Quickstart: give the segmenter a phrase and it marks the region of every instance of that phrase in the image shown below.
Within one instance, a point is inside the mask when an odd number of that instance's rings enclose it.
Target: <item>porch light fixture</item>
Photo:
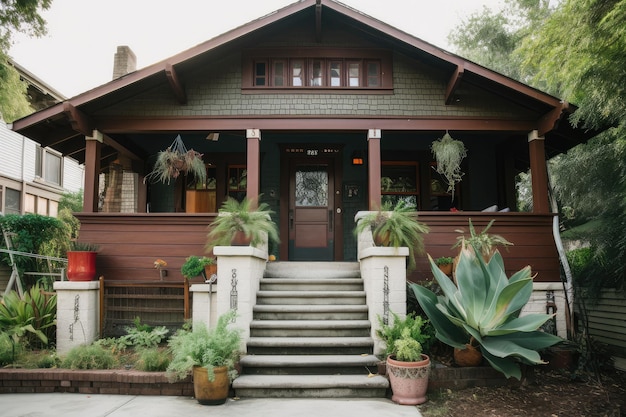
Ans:
[[[364,163],[364,161],[363,156],[361,151],[355,150],[352,154],[352,165],[363,165]]]
[[[219,133],[215,132],[210,132],[206,138],[206,139],[212,141],[218,141],[219,137]]]

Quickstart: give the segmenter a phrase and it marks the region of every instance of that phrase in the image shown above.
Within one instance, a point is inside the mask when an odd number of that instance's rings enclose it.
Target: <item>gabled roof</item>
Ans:
[[[184,74],[196,67],[244,45],[253,37],[265,31],[275,30],[297,16],[311,17],[318,38],[323,37],[322,20],[328,17],[339,17],[361,35],[393,44],[396,50],[441,69],[445,74],[450,74],[445,99],[447,104],[453,105],[454,92],[464,83],[469,83],[506,98],[519,105],[545,115],[537,128],[540,135],[550,134],[554,149],[548,155],[565,151],[591,136],[593,132],[583,132],[572,129],[563,119],[573,111],[573,107],[557,98],[455,55],[334,0],[301,0],[154,64],[131,73],[14,122],[13,129],[47,146],[55,147],[65,154],[74,154],[74,158],[83,159],[77,154],[84,145],[84,136],[91,136],[93,129],[102,129],[96,114],[101,110],[123,101],[151,88],[165,84],[170,86],[173,96],[183,105],[186,101],[185,90],[180,80]]]

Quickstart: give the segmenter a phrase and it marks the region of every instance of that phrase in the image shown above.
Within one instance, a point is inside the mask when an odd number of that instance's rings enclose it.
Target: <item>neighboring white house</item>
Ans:
[[[58,211],[58,203],[63,193],[70,192],[77,192],[84,187],[84,165],[69,157],[64,157],[59,153],[49,148],[42,148],[38,143],[11,130],[10,126],[0,116],[0,212],[7,214],[13,213],[17,214],[34,213],[45,215],[56,216]],[[17,64],[10,62],[18,71],[21,77],[28,85],[28,94],[32,106],[37,109],[65,99],[62,95]]]

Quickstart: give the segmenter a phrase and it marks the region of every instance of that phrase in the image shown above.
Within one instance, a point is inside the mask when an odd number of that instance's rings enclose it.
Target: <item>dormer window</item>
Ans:
[[[243,90],[257,90],[298,90],[298,92],[324,90],[368,90],[367,93],[379,92],[390,93],[392,88],[391,54],[387,51],[367,50],[329,50],[306,49],[302,50],[261,50],[249,51],[244,59],[243,78]]]

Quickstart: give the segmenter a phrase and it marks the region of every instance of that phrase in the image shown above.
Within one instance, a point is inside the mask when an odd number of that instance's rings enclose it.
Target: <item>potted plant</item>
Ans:
[[[435,262],[439,269],[443,272],[448,276],[452,274],[452,268],[454,260],[452,257],[440,257],[435,259]]]
[[[68,259],[67,276],[69,281],[91,281],[95,279],[96,273],[96,256],[99,249],[98,245],[82,242],[72,241],[70,244],[70,250],[67,251],[67,261]]]
[[[531,365],[544,364],[538,352],[561,341],[558,337],[537,329],[553,316],[541,313],[529,314],[520,317],[520,312],[529,300],[532,293],[533,279],[529,265],[507,278],[501,254],[496,250],[490,262],[486,263],[481,256],[477,256],[462,243],[460,258],[456,272],[457,286],[440,270],[429,255],[432,272],[444,295],[438,297],[429,289],[414,283],[410,285],[420,305],[429,318],[436,330],[437,339],[461,351],[469,349],[468,345],[478,347],[483,358],[487,360],[491,366],[506,376],[521,379],[520,363]]]
[[[411,270],[415,268],[415,255],[423,252],[424,248],[423,241],[423,235],[429,232],[429,228],[426,224],[422,223],[417,220],[417,214],[414,206],[407,204],[404,200],[400,200],[394,207],[389,203],[384,203],[380,210],[374,212],[370,212],[359,220],[355,229],[357,235],[367,230],[371,231],[374,242],[376,246],[409,247],[409,260],[408,269]]]
[[[444,136],[434,141],[431,145],[431,149],[436,161],[436,170],[445,180],[448,185],[447,192],[451,193],[453,201],[454,197],[455,184],[461,181],[463,174],[461,170],[461,162],[466,157],[467,153],[465,148],[463,142],[453,139],[447,131]]]
[[[171,382],[184,379],[191,374],[194,384],[194,396],[199,403],[205,405],[212,405],[223,404],[228,397],[230,384],[237,375],[234,364],[239,360],[241,344],[241,335],[239,329],[233,328],[228,325],[236,318],[236,311],[232,310],[219,317],[216,327],[209,329],[203,324],[199,324],[191,331],[185,328],[179,330],[168,340],[168,346],[173,358],[167,368],[166,375]]]
[[[193,149],[187,150],[179,134],[172,144],[164,150],[159,152],[152,171],[146,176],[146,180],[170,184],[171,179],[177,179],[181,173],[191,175],[199,182],[203,183],[206,179],[206,168],[203,159],[203,155]]]
[[[394,341],[392,353],[387,358],[387,371],[392,391],[392,401],[402,405],[417,405],[425,402],[430,370],[430,360],[429,356],[423,353],[421,343],[411,336],[411,328],[403,328],[400,338]]]
[[[271,218],[272,211],[267,203],[261,203],[256,206],[252,200],[245,198],[240,202],[229,196],[219,209],[219,214],[210,225],[210,231],[207,236],[208,240],[207,249],[209,251],[215,246],[256,246],[262,243],[266,238],[274,242],[279,242],[278,229],[275,222]]]
[[[206,280],[216,273],[216,268],[217,266],[214,259],[209,257],[202,256],[202,257],[193,255],[188,257],[187,257],[185,261],[181,267],[181,273],[186,279],[190,279],[198,276],[202,276]]]
[[[479,233],[477,234],[470,217],[469,222],[469,237],[466,237],[463,229],[458,229],[455,231],[462,234],[457,237],[457,241],[452,248],[461,247],[464,245],[470,251],[475,250],[475,253],[480,254],[483,258],[484,261],[488,263],[498,246],[510,246],[514,244],[497,234],[489,234],[487,232],[494,223],[495,219],[492,219],[484,229]]]

